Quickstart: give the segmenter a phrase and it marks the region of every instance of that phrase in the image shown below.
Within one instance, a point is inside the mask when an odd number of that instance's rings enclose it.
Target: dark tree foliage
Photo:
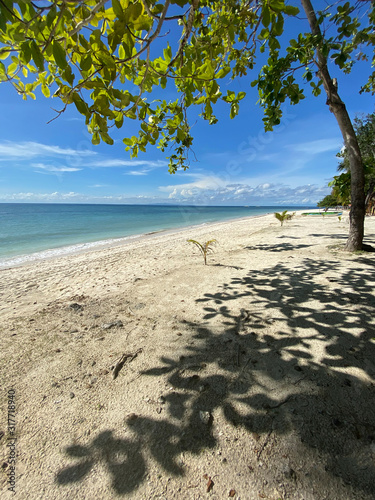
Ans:
[[[354,120],[354,128],[361,153],[365,177],[365,192],[366,196],[365,203],[366,208],[369,212],[374,204],[375,192],[375,112],[364,117],[356,117]],[[336,155],[342,159],[338,167],[338,171],[343,172],[339,175],[334,177],[334,179],[330,184],[332,187],[332,195],[336,196],[344,205],[350,203],[350,193],[351,171],[350,164],[346,149],[346,147]]]
[[[327,208],[336,207],[341,204],[339,200],[332,194],[330,194],[326,196],[319,202],[318,202],[317,206],[323,208]]]

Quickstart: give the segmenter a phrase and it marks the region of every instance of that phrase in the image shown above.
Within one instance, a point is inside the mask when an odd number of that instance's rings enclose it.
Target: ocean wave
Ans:
[[[89,250],[95,250],[117,245],[128,242],[132,240],[141,238],[143,235],[138,234],[119,238],[115,238],[91,242],[82,243],[50,249],[5,259],[4,258],[0,259],[0,269],[15,267],[28,263],[76,254],[88,251]]]

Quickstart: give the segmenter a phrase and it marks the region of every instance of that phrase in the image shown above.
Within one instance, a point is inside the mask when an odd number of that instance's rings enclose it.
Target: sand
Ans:
[[[116,498],[165,499],[375,499],[375,252],[344,253],[343,248],[348,232],[347,214],[341,222],[335,217],[318,218],[297,216],[282,226],[272,215],[192,228],[169,234],[160,233],[122,246],[1,270],[1,303],[0,370],[1,384],[0,427],[1,498],[31,499],[112,499]],[[202,242],[214,238],[218,242],[206,265],[188,237]],[[7,395],[15,406],[15,436],[7,426]],[[375,218],[366,218],[366,243],[375,246]],[[15,496],[8,488],[15,453]]]

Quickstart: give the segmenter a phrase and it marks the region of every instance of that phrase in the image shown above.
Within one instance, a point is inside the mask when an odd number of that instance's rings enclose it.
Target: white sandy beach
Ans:
[[[342,249],[348,233],[347,214],[340,223],[337,217],[296,217],[282,226],[272,215],[240,220],[151,235],[124,245],[38,262],[0,271],[1,303],[0,371],[2,392],[0,419],[1,486],[5,497],[14,498],[8,488],[9,458],[6,397],[9,390],[15,389],[16,423],[16,489],[19,499],[161,498],[174,499],[226,498],[257,499],[375,499],[375,253],[347,254]],[[189,238],[202,242],[216,238],[217,244],[206,265]],[[375,247],[375,218],[366,218],[365,242]],[[122,358],[123,362],[115,379],[111,368]]]

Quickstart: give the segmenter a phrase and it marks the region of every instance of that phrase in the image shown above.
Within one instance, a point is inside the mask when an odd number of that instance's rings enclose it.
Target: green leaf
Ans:
[[[36,40],[32,40],[30,46],[32,58],[39,71],[44,71],[44,58],[38,46],[35,41]]]
[[[286,5],[284,8],[285,15],[286,14],[292,16],[294,16],[298,15],[300,11],[299,8],[291,5]]]
[[[0,75],[4,75],[5,78],[6,73],[6,69],[3,63],[0,60]]]
[[[172,50],[168,42],[167,48],[163,50],[164,60],[169,64],[172,58]]]
[[[123,35],[126,30],[126,26],[124,22],[118,20],[117,19],[113,25],[113,29],[108,35],[108,43],[110,47],[112,52],[114,52],[119,44],[121,43]]]
[[[276,23],[275,23],[273,27],[273,31],[276,36],[280,36],[283,32],[284,24],[284,20],[282,15],[280,14],[278,14]]]
[[[119,0],[112,0],[112,7],[114,12],[116,16],[120,19],[124,17],[124,12],[122,8],[121,4]]]
[[[123,41],[122,46],[125,52],[125,57],[126,59],[131,57],[132,55],[132,50],[134,46],[134,41],[132,37],[131,36],[127,36]]]
[[[50,92],[49,88],[45,85],[42,85],[41,89],[43,94],[46,98],[49,98],[50,96]]]
[[[19,66],[17,62],[13,62],[13,63],[9,65],[7,69],[8,75],[10,75],[12,77],[16,71],[17,71]]]
[[[144,30],[148,31],[150,28],[152,24],[152,20],[146,15],[142,15],[138,17],[133,21],[133,25],[136,31],[137,30]]]
[[[111,145],[115,144],[114,143],[113,139],[109,136],[107,132],[101,131],[100,130],[100,135],[103,141],[108,144]]]
[[[230,67],[229,65],[224,67],[216,74],[216,77],[220,79],[220,78],[224,78],[230,71]]]
[[[1,49],[0,52],[0,60],[4,60],[9,56],[11,52],[7,50]],[[22,45],[24,45],[23,43]]]
[[[3,8],[5,10],[0,4],[0,31],[5,32],[6,30],[6,18],[3,12]]]
[[[24,64],[28,64],[30,62],[32,54],[31,53],[30,43],[29,42],[25,42],[21,44],[20,57],[21,59]],[[0,57],[1,59],[1,55]]]
[[[141,15],[143,11],[143,7],[140,2],[139,3],[133,4],[129,4],[125,11],[124,16],[124,20],[126,24],[133,24],[133,22],[137,20]]]
[[[97,57],[103,64],[112,69],[116,69],[116,65],[114,60],[109,53],[110,52],[101,51],[95,55],[97,56]]]
[[[73,101],[79,113],[80,113],[86,116],[88,113],[88,106],[86,102],[80,97],[78,93],[74,92],[72,98],[73,96]]]
[[[82,71],[89,71],[92,65],[92,59],[90,54],[87,54],[86,56],[82,58],[80,63],[80,67]]]
[[[262,22],[263,26],[267,28],[269,26],[271,18],[270,11],[267,5],[265,5],[263,6],[262,15]]]
[[[227,96],[224,96],[223,99],[224,101],[229,103],[233,102],[236,98],[235,92],[230,90],[227,91]]]
[[[269,38],[270,37],[270,33],[268,28],[263,28],[265,29],[262,29],[258,37],[261,40],[265,40]]]
[[[123,45],[120,45],[118,49],[118,54],[120,59],[125,59],[126,57],[125,53],[125,49],[124,49]]]
[[[116,128],[120,129],[123,125],[124,118],[122,114],[117,118],[116,117],[115,124]]]
[[[92,141],[91,141],[93,145],[97,145],[100,144],[100,137],[98,132],[95,132],[92,137]]]
[[[237,115],[239,110],[239,106],[237,102],[233,102],[231,105],[230,114],[230,118],[232,119]]]
[[[46,23],[49,28],[51,27],[56,17],[56,6],[54,5],[50,8],[48,13],[46,17]]]
[[[65,51],[59,43],[55,40],[52,45],[54,58],[58,67],[64,70],[67,66],[66,55]]]
[[[63,73],[62,72],[62,77],[71,85],[73,85],[74,79],[75,77],[72,71],[70,66],[67,66]]]
[[[210,101],[207,101],[205,106],[204,117],[205,119],[209,119],[212,115],[213,109],[212,111],[212,107]]]
[[[132,99],[132,95],[129,92],[125,91],[127,92],[122,92],[121,97],[121,103],[123,107],[127,107],[130,103]]]

